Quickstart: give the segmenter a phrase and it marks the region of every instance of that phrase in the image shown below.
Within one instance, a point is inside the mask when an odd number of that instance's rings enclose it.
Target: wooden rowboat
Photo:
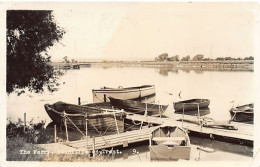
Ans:
[[[120,86],[121,87],[115,88],[110,88],[106,87],[99,89],[93,89],[92,91],[93,97],[93,101],[94,103],[101,102],[109,102],[109,98],[107,97],[111,97],[125,100],[130,99],[136,99],[153,95],[155,95],[155,86],[153,85],[142,85],[144,86],[132,87],[124,88]]]
[[[187,111],[198,110],[198,106],[199,104],[199,109],[205,108],[209,106],[210,102],[210,100],[208,99],[189,99],[191,100],[179,101],[174,103],[173,102],[175,111],[182,111],[184,107],[184,111]]]
[[[153,131],[149,140],[150,142],[150,147],[149,145],[150,153],[150,159],[153,160],[170,160],[185,159],[189,160],[190,158],[190,153],[191,149],[189,136],[185,130],[177,126],[161,126]]]
[[[56,123],[62,125],[65,123],[65,119],[68,126],[70,126],[76,128],[75,126],[79,127],[77,128],[85,129],[86,125],[86,121],[87,122],[87,126],[89,130],[98,130],[100,133],[108,131],[113,132],[117,131],[122,132],[124,131],[124,124],[125,112],[117,110],[99,108],[85,105],[86,106],[76,105],[70,104],[62,102],[57,102],[51,105],[47,104],[44,105],[46,111],[50,118]]]
[[[235,107],[230,109],[231,121],[240,122],[249,122],[249,123],[253,122],[254,118],[254,104],[252,103],[253,104],[248,104],[240,106]]]
[[[130,100],[126,100],[118,99],[110,97],[109,97],[111,105],[123,109],[128,112],[132,112],[136,114],[144,114],[147,109],[147,115],[152,116],[158,116],[163,114],[166,110],[168,106],[169,105],[160,105],[152,103],[144,103],[136,101]]]

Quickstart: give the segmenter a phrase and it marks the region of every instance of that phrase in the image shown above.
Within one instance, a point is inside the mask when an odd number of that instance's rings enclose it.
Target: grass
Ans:
[[[99,154],[94,157],[89,154],[76,154],[54,153],[45,154],[48,150],[42,146],[37,144],[46,144],[51,143],[55,140],[52,134],[53,132],[48,131],[45,127],[45,123],[46,122],[42,121],[38,123],[33,123],[33,120],[30,121],[28,126],[24,127],[23,122],[19,118],[17,122],[8,121],[10,122],[6,126],[6,136],[7,140],[6,147],[6,160],[9,161],[56,161],[79,162],[83,162],[87,161],[100,162],[108,161],[114,159],[114,155],[105,155]]]

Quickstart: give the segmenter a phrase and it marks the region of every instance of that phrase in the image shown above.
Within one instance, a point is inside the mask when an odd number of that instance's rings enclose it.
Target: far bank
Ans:
[[[79,63],[76,63],[82,67],[96,66],[109,67],[117,66],[115,67],[145,67],[164,68],[188,69],[192,70],[193,69],[209,70],[230,71],[254,71],[254,61],[252,60],[222,60],[224,61],[218,60],[214,60],[212,61],[112,61],[90,62],[77,62]],[[68,65],[73,66],[73,63],[55,62],[51,64],[55,67],[59,67],[68,66]]]

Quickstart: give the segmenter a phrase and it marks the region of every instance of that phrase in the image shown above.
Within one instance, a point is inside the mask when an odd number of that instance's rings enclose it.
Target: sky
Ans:
[[[112,2],[79,2],[77,3],[66,3],[54,4],[47,6],[54,10],[54,15],[58,24],[67,31],[62,40],[61,44],[57,44],[48,51],[52,56],[52,61],[62,61],[66,55],[69,59],[79,60],[79,61],[100,59],[105,60],[154,60],[154,58],[163,53],[168,53],[169,57],[177,55],[181,57],[189,55],[193,57],[197,54],[203,54],[206,58],[229,57],[243,57],[255,56],[257,44],[255,37],[259,18],[258,13],[259,7],[256,3],[242,2],[220,2],[216,3],[210,2],[206,3],[192,2],[194,3],[160,2]]]

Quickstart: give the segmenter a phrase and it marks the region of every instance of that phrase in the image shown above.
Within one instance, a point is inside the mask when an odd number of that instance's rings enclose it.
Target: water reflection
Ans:
[[[227,143],[228,142],[216,141],[216,140],[200,138],[195,136],[190,136],[190,140],[192,145],[199,145],[205,147],[211,148],[212,149],[216,152],[217,151],[221,151],[238,154],[244,155],[250,157],[254,156],[253,155],[253,148],[251,147],[246,146],[242,145]]]
[[[190,73],[190,69],[182,69],[180,70],[186,73]]]
[[[172,72],[173,73],[178,74],[178,69],[174,68],[159,68],[159,74],[164,76],[168,76],[168,73]]]
[[[195,68],[193,71],[198,74],[203,74],[204,72],[204,70],[198,69],[195,70]]]

